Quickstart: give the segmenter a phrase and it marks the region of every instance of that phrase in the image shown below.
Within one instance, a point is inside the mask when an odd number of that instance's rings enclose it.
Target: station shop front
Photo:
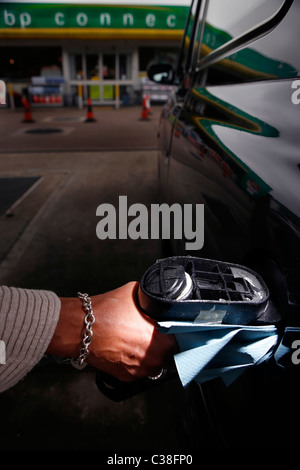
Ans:
[[[83,106],[89,97],[95,105],[111,105],[116,106],[132,104],[140,101],[143,89],[147,87],[146,69],[152,61],[164,61],[174,63],[184,29],[190,0],[138,1],[133,0],[76,2],[74,1],[32,2],[12,1],[0,4],[0,78],[8,83],[9,97],[8,102],[14,100],[26,90],[33,105],[40,106]],[[151,91],[154,100],[164,100],[168,91],[163,87],[157,88],[153,83]]]

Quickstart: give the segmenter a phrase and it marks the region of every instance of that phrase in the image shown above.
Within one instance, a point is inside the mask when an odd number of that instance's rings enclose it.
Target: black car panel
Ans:
[[[192,24],[189,23],[183,43],[187,46],[172,80],[179,86],[177,92],[163,109],[160,125],[159,173],[161,202],[185,204],[204,204],[205,212],[204,227],[205,231],[204,246],[199,252],[186,253],[184,240],[171,240],[167,247],[166,255],[191,255],[243,264],[261,274],[268,286],[273,300],[280,312],[286,333],[284,343],[290,350],[288,360],[282,368],[272,364],[264,364],[249,371],[228,388],[219,380],[214,380],[196,388],[201,411],[205,408],[209,417],[212,447],[259,448],[274,446],[290,447],[295,442],[297,418],[299,414],[298,402],[300,369],[291,360],[291,345],[294,339],[292,327],[300,327],[300,147],[299,106],[293,97],[298,85],[300,58],[298,51],[300,8],[300,1],[255,2],[210,0],[202,3],[199,12],[200,22],[196,31],[196,41],[192,40]],[[226,55],[210,62],[208,58],[225,45],[236,45],[235,39],[247,32],[247,28],[252,27],[259,33],[258,21],[265,22],[272,18],[276,19],[269,30],[245,43],[240,42],[238,50],[227,48]],[[197,414],[197,399],[193,397],[194,413]],[[288,435],[281,435],[287,425],[291,429]],[[193,6],[193,14],[200,3],[196,1]]]

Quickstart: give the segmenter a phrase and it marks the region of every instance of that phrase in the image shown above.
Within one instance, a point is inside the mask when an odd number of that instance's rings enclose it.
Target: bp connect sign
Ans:
[[[105,2],[80,3],[74,2],[54,3],[48,2],[42,3],[10,2],[0,3],[0,29],[6,31],[22,30],[23,34],[27,30],[43,29],[47,30],[70,29],[74,28],[78,29],[125,29],[183,30],[185,24],[189,2],[175,2],[162,4],[149,1],[149,3],[135,2],[117,2]]]

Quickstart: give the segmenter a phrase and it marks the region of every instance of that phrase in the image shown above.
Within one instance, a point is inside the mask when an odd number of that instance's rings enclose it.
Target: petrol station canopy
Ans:
[[[26,1],[4,1],[0,6],[0,38],[72,38],[101,39],[106,38],[123,39],[179,39],[182,35],[188,11],[190,0],[150,0],[146,1],[126,0],[111,1],[107,0],[100,1],[96,0],[80,1],[60,0],[41,2],[32,0]]]

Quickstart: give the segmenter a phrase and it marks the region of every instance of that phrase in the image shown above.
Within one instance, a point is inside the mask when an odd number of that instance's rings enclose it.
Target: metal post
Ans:
[[[10,104],[11,109],[14,110],[15,110],[15,103],[14,99],[13,86],[11,82],[8,82],[7,87],[8,85],[8,92]]]
[[[83,103],[82,88],[82,84],[78,84],[78,105],[79,109],[82,109],[83,107]]]

